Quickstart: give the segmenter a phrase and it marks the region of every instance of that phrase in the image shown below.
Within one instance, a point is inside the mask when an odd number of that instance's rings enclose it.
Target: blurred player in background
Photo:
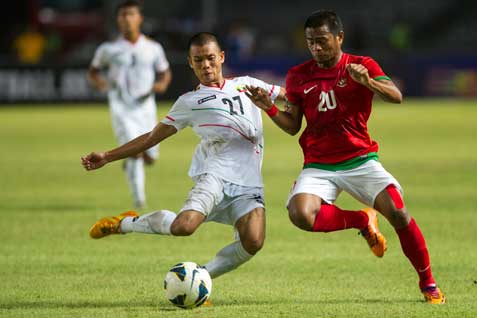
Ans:
[[[106,152],[94,152],[82,158],[82,163],[86,170],[97,169],[110,162],[134,156],[156,145],[189,125],[201,139],[193,158],[189,173],[195,184],[179,214],[166,210],[161,210],[140,216],[131,210],[115,217],[104,218],[95,223],[90,230],[90,236],[97,239],[112,234],[135,232],[179,236],[190,236],[203,222],[212,221],[234,226],[236,233],[236,241],[223,248],[205,267],[213,278],[232,270],[247,261],[261,249],[265,238],[265,215],[261,169],[263,154],[263,133],[261,113],[246,96],[246,85],[263,88],[270,100],[285,99],[284,89],[247,76],[225,79],[222,74],[222,66],[225,56],[215,35],[208,33],[198,33],[190,39],[188,47],[188,61],[200,83],[196,89],[179,97],[168,114],[150,133],[146,133],[122,146]]]
[[[382,257],[386,249],[386,240],[379,230],[376,209],[387,218],[398,234],[404,254],[408,257],[419,276],[419,286],[427,302],[437,304],[445,303],[445,297],[437,286],[432,274],[429,256],[424,238],[416,222],[408,213],[402,198],[402,188],[396,179],[384,169],[378,161],[378,144],[368,136],[367,121],[371,112],[373,94],[377,95],[387,102],[402,103],[402,94],[373,58],[342,53],[341,47],[344,37],[343,27],[339,17],[332,11],[324,10],[313,13],[305,22],[305,37],[313,59],[290,69],[286,81],[286,89],[289,102],[286,111],[280,111],[260,88],[249,87],[250,97],[260,109],[276,114],[271,119],[286,132],[294,136],[301,128],[303,115],[308,123],[299,141],[304,153],[304,168],[293,186],[287,204],[290,220],[300,229],[317,232],[330,232],[353,228],[359,229],[375,256]],[[360,211],[345,211],[333,204],[342,190],[370,207]]]
[[[161,94],[165,92],[171,80],[171,73],[168,60],[161,45],[142,34],[140,29],[143,21],[142,9],[139,1],[129,0],[121,3],[116,10],[117,25],[121,34],[115,41],[103,43],[96,51],[88,73],[88,77],[91,83],[99,90],[108,92],[108,96],[113,128],[119,144],[124,144],[140,135],[151,130],[157,123],[156,113],[155,94]],[[158,146],[126,159],[124,167],[136,207],[142,208],[146,205],[144,164],[152,164],[158,156]],[[107,75],[103,77],[101,72],[107,69]]]

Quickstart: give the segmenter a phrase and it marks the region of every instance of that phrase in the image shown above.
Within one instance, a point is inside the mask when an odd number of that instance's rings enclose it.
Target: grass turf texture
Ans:
[[[80,156],[92,150],[102,150],[114,146],[107,108],[86,106],[54,107],[33,106],[21,107],[0,107],[0,141],[2,152],[0,159],[0,239],[0,317],[349,317],[477,317],[477,311],[477,210],[476,197],[477,166],[476,127],[477,109],[475,101],[437,100],[408,100],[402,106],[376,104],[370,123],[371,135],[381,144],[380,161],[404,186],[406,204],[426,237],[436,279],[447,296],[447,305],[434,307],[423,303],[417,285],[417,275],[401,251],[398,239],[390,225],[381,217],[381,228],[388,239],[388,252],[382,260],[372,255],[363,239],[353,230],[324,234],[305,233],[292,226],[288,219],[284,204],[291,184],[300,171],[302,156],[295,137],[286,136],[264,116],[266,145],[263,169],[267,207],[267,240],[264,248],[252,261],[213,282],[213,307],[186,311],[173,307],[164,297],[162,282],[169,267],[178,262],[188,260],[204,263],[233,239],[232,228],[216,224],[204,224],[192,237],[182,238],[135,234],[106,238],[98,241],[88,238],[88,229],[96,219],[130,209],[131,201],[120,162],[87,174],[80,165]],[[162,144],[160,160],[146,171],[149,209],[167,208],[176,211],[180,208],[192,184],[186,174],[197,138],[188,128]],[[344,208],[361,208],[360,204],[343,193],[338,202]],[[165,104],[159,111],[162,117],[168,109]]]

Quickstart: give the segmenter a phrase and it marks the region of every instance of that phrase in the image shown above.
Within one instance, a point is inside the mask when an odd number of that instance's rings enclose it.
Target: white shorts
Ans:
[[[312,168],[307,168],[302,171],[292,188],[287,201],[287,206],[294,195],[300,193],[307,193],[316,195],[328,203],[334,203],[341,191],[345,191],[358,200],[368,206],[373,207],[376,196],[390,184],[394,184],[403,195],[403,191],[397,180],[388,172],[384,168],[380,163],[374,160],[370,160],[352,170],[330,171]]]
[[[116,138],[119,144],[122,145],[139,136],[152,130],[157,124],[156,110],[154,102],[147,102],[140,106],[128,106],[118,100],[113,102],[110,102],[112,125]],[[159,154],[159,144],[145,151],[152,158],[157,159]]]
[[[206,217],[206,222],[212,221],[234,226],[238,219],[247,214],[256,208],[264,208],[264,201],[263,188],[259,187],[246,187],[227,182],[211,174],[203,174],[193,178],[196,183],[190,192],[181,211],[190,210],[194,210],[204,214]]]

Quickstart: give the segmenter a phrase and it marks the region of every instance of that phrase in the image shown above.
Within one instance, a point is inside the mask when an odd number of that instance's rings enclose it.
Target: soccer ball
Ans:
[[[167,299],[173,304],[178,307],[186,309],[189,309],[201,306],[210,296],[212,289],[212,281],[210,276],[206,269],[193,262],[183,262],[173,266],[167,274],[164,280],[164,287]]]

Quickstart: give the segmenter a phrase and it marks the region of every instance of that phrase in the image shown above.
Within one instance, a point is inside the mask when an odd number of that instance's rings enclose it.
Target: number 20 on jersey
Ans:
[[[337,106],[334,90],[327,91],[329,92],[321,91],[319,99],[320,101],[318,105],[318,110],[321,112],[325,112],[329,109],[330,110],[335,109]]]

